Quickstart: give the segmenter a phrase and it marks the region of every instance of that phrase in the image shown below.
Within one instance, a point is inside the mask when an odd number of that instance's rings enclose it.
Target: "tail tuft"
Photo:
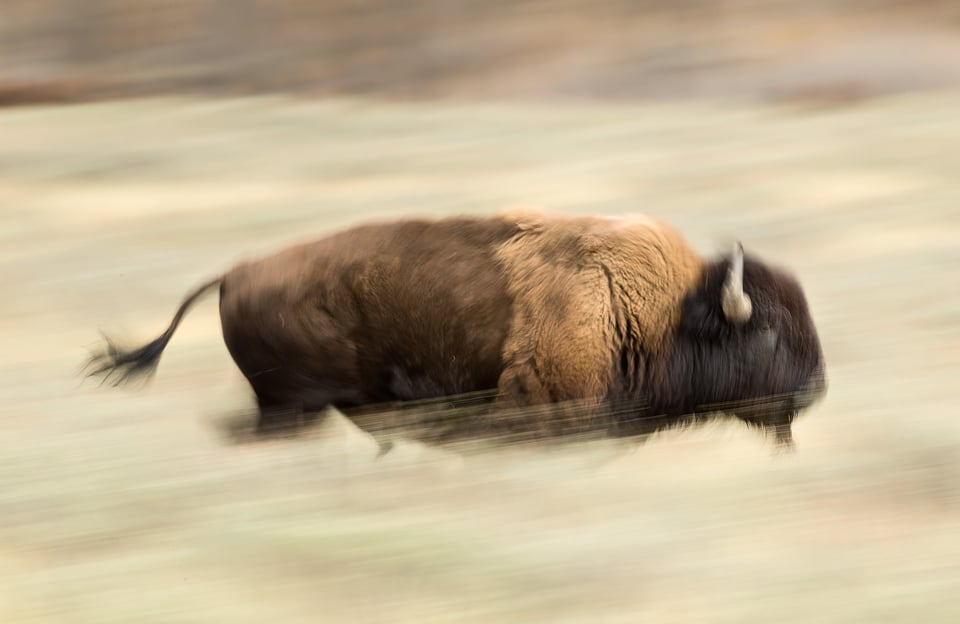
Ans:
[[[162,353],[171,336],[165,333],[153,341],[139,348],[129,350],[118,347],[116,343],[107,336],[103,335],[104,344],[102,348],[92,353],[84,367],[87,377],[101,377],[101,385],[107,383],[117,387],[133,380],[149,378],[156,370]]]
[[[155,372],[162,353],[189,307],[201,296],[221,283],[224,277],[220,276],[203,284],[190,293],[181,304],[169,326],[163,334],[151,342],[139,348],[129,350],[118,347],[115,342],[103,334],[104,344],[100,350],[93,352],[82,369],[86,377],[101,377],[101,384],[110,382],[115,387],[139,378],[147,378]]]

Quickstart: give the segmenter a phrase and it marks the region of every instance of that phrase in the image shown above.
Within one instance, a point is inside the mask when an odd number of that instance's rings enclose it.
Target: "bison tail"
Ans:
[[[102,377],[102,383],[111,382],[115,387],[134,379],[149,376],[155,371],[162,353],[188,309],[205,293],[222,282],[222,275],[195,289],[184,299],[167,329],[157,338],[144,346],[129,350],[118,347],[115,342],[105,335],[103,347],[91,355],[84,368],[87,377]]]

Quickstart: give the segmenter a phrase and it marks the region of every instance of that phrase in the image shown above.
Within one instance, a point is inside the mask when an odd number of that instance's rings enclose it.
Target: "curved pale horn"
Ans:
[[[734,247],[730,268],[722,289],[722,308],[727,321],[736,325],[741,325],[749,321],[752,313],[752,304],[750,298],[743,290],[743,247],[738,241]]]

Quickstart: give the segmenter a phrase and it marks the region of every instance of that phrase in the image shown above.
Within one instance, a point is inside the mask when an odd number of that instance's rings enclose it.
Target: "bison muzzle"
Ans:
[[[484,418],[492,425],[511,408],[527,408],[531,419],[545,420],[532,406],[578,404],[584,420],[606,405],[616,433],[643,434],[725,413],[772,433],[780,445],[792,445],[792,419],[826,391],[825,367],[819,339],[801,286],[788,274],[745,254],[738,243],[730,256],[703,260],[673,228],[651,218],[560,217],[536,213],[433,220],[419,219],[360,226],[235,267],[189,294],[162,335],[140,349],[124,350],[110,342],[92,358],[92,373],[120,382],[152,371],[187,309],[203,294],[219,286],[222,332],[230,354],[254,390],[259,408],[258,431],[284,430],[331,405],[343,409],[488,391],[493,398]],[[549,422],[536,425],[549,433]]]

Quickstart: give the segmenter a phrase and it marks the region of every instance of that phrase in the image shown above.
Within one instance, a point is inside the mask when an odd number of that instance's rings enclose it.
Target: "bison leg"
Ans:
[[[790,414],[772,423],[769,429],[774,439],[775,446],[779,452],[790,452],[795,450],[795,445],[792,434],[792,421],[795,414]]]
[[[317,413],[305,411],[302,404],[295,403],[280,404],[259,399],[259,415],[256,426],[256,434],[261,435],[280,435],[294,433],[313,423],[317,417]]]
[[[541,381],[534,366],[528,363],[507,367],[500,376],[498,386],[498,406],[522,406],[549,403],[552,399],[549,390]]]
[[[525,432],[537,437],[548,437],[578,434],[595,430],[606,425],[598,397],[602,394],[588,383],[584,383],[575,375],[570,375],[570,379],[559,379],[570,382],[564,387],[551,387],[544,383],[537,368],[531,364],[527,363],[507,368],[500,377],[498,389],[499,396],[495,404],[492,418],[496,420],[499,427],[510,431]]]

